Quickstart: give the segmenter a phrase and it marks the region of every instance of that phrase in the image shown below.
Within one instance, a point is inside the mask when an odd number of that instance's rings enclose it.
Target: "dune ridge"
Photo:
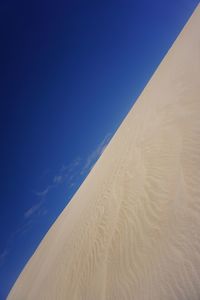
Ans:
[[[18,278],[7,299],[12,300],[140,300],[200,300],[200,294],[200,171],[200,4],[195,11],[140,96],[84,182],[48,232]]]

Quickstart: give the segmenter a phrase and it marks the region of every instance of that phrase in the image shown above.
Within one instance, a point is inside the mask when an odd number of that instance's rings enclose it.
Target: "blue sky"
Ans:
[[[155,1],[141,0],[112,0],[92,1],[88,0],[16,1],[9,0],[0,2],[1,51],[1,91],[0,104],[1,162],[0,187],[1,191],[0,210],[0,299],[4,299],[22,269],[51,225],[76,191],[146,84],[199,1],[191,0],[159,0]]]

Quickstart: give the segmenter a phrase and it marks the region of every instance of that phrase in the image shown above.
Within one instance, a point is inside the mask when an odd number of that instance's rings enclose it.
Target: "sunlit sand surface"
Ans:
[[[22,272],[8,296],[8,300],[176,300],[200,300],[200,295],[200,4],[147,85],[139,98],[83,184],[51,228]]]

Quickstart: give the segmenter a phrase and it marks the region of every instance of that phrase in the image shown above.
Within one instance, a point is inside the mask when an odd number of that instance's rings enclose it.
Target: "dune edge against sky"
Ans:
[[[42,299],[123,299],[199,299],[200,240],[198,236],[200,209],[199,197],[200,159],[199,118],[200,106],[199,102],[200,88],[199,78],[200,62],[200,5],[196,10],[175,43],[169,51],[143,92],[81,187],[49,231],[19,277],[7,299],[23,300]]]

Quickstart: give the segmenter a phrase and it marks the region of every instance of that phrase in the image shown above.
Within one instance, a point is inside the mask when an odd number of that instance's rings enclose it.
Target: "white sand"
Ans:
[[[79,190],[51,228],[22,272],[8,297],[9,300],[173,300],[200,300],[200,295],[200,4],[159,67],[99,160]]]

